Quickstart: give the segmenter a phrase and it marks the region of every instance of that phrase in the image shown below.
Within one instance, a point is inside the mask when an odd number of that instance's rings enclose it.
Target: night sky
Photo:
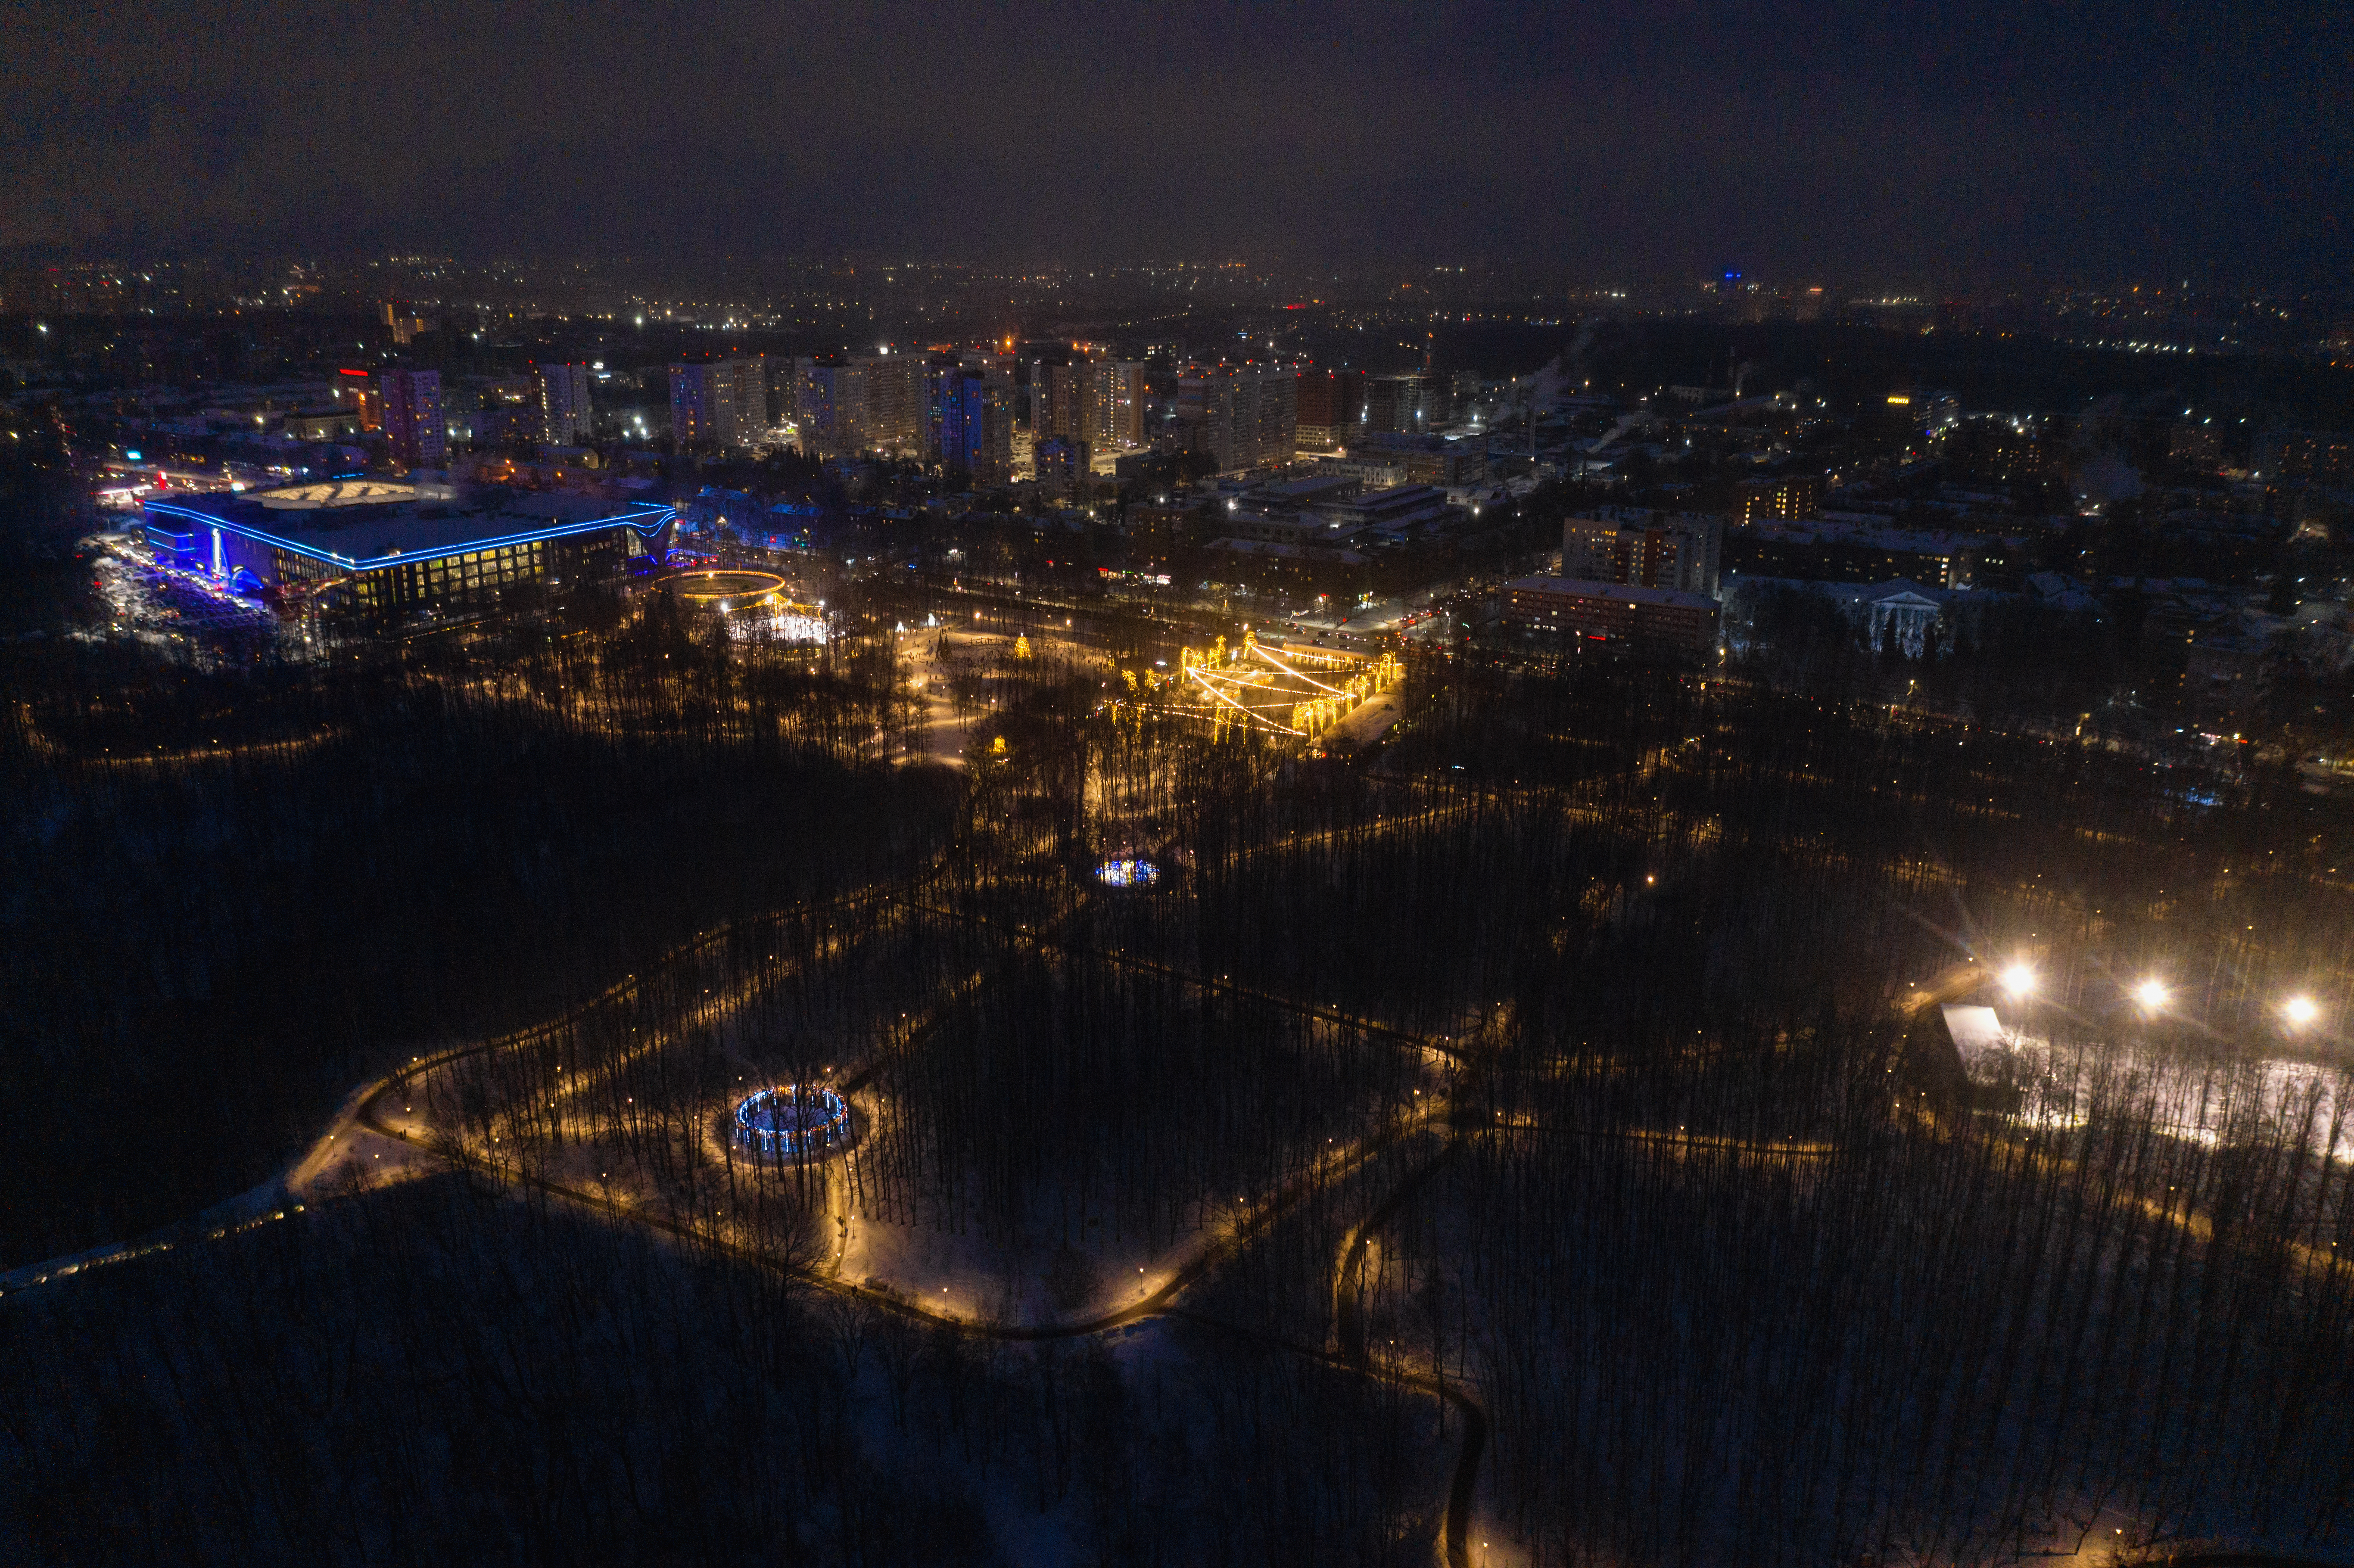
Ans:
[[[1312,262],[1491,260],[1533,262],[1586,281],[1729,265],[1775,279],[2104,281],[2128,279],[2344,287],[2354,8],[2343,5],[1956,6],[1806,4],[1199,5],[485,4],[148,5],[78,3],[10,5],[0,32],[0,243],[247,253],[436,249],[465,254],[847,252],[1015,262],[1172,257]]]

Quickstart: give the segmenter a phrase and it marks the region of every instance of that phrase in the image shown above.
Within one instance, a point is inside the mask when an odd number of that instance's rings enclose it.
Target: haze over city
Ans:
[[[1214,6],[523,6],[458,3],[308,14],[176,5],[19,7],[0,73],[0,164],[11,185],[0,243],[324,254],[429,250],[468,256],[846,252],[1030,266],[1161,258],[1303,262],[1518,261],[1583,278],[1735,267],[1760,274],[2290,288],[2344,285],[2348,16],[2331,5],[2040,7],[1730,5]]]

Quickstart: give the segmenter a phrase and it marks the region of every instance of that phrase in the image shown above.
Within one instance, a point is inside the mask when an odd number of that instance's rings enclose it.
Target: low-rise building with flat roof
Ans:
[[[1363,493],[1347,500],[1319,503],[1315,513],[1353,536],[1358,535],[1395,544],[1435,531],[1442,531],[1463,514],[1449,505],[1447,491],[1430,485],[1403,485]]]
[[[1514,626],[1647,652],[1664,652],[1703,657],[1715,650],[1719,623],[1719,603],[1707,595],[1674,589],[1554,577],[1528,577],[1506,584],[1504,619]]]
[[[1442,436],[1435,433],[1374,432],[1355,437],[1346,442],[1348,459],[1363,464],[1379,464],[1400,472],[1405,483],[1455,486],[1479,482],[1489,476],[1488,441],[1486,437]]]

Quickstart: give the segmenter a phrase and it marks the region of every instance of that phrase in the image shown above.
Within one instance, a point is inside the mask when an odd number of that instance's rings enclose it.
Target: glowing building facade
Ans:
[[[1297,374],[1285,366],[1251,365],[1239,366],[1193,367],[1179,378],[1179,421],[1188,428],[1195,450],[1211,454],[1221,471],[1238,471],[1291,461],[1297,448]]]
[[[517,587],[610,575],[639,556],[663,552],[676,514],[668,505],[617,506],[582,495],[461,491],[451,486],[357,478],[239,493],[221,493],[149,500],[144,508],[144,535],[160,565],[205,574],[233,591],[286,609],[341,609],[378,624],[459,604],[489,605]]]
[[[394,461],[406,469],[438,469],[445,465],[447,449],[446,428],[443,416],[440,376],[438,371],[398,369],[379,372],[377,382],[382,399],[382,421]]]
[[[1723,524],[1718,517],[1699,514],[1667,514],[1638,507],[1602,507],[1564,522],[1562,576],[1569,578],[1681,591],[1714,599],[1719,596]]]
[[[754,446],[768,429],[768,381],[764,360],[755,357],[669,366],[673,436],[681,447],[709,445],[726,450]]]
[[[543,440],[557,445],[575,445],[583,442],[591,431],[590,370],[587,363],[562,363],[535,366],[535,376]]]
[[[1085,437],[1096,450],[1128,451],[1144,446],[1147,396],[1144,382],[1145,364],[1140,361],[1107,359],[1095,362],[1089,368],[1090,400]]]
[[[977,484],[1002,483],[1011,476],[1013,429],[1011,404],[1002,376],[986,367],[965,366],[952,361],[933,363],[927,370],[928,437],[927,455],[949,469],[964,469]]]

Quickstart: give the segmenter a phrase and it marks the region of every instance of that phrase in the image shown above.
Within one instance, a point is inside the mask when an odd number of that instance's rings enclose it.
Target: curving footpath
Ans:
[[[217,1212],[236,1211],[213,1228],[38,1263],[0,1277],[0,1297],[196,1240],[218,1239],[306,1212],[297,1200],[363,1132],[508,1186],[562,1201],[610,1220],[639,1225],[695,1247],[908,1318],[1000,1342],[1094,1337],[1161,1316],[1428,1393],[1456,1408],[1465,1423],[1444,1520],[1444,1542],[1449,1568],[1469,1568],[1468,1531],[1489,1425],[1483,1407],[1462,1387],[1367,1356],[1355,1283],[1367,1239],[1393,1218],[1462,1144],[1447,1097],[1434,1094],[1418,1109],[1310,1164],[1225,1226],[1204,1234],[1152,1294],[1082,1321],[1034,1325],[1002,1323],[938,1312],[907,1292],[840,1279],[819,1267],[790,1266],[710,1229],[563,1183],[468,1148],[455,1139],[421,1139],[386,1117],[387,1097],[455,1063],[534,1044],[636,987],[633,972],[547,1020],[493,1037],[414,1057],[408,1065],[352,1091],[314,1144],[281,1175]],[[1177,1304],[1186,1292],[1269,1230],[1311,1193],[1412,1137],[1444,1128],[1440,1150],[1415,1168],[1346,1234],[1334,1279],[1339,1350],[1305,1344],[1186,1310]],[[1165,962],[1074,943],[1036,927],[983,917],[1020,944],[1155,973],[1210,993],[1246,998],[1433,1054],[1460,1068],[1468,1054],[1460,1045],[1225,979],[1194,975]],[[765,924],[824,911],[886,905],[936,916],[952,915],[920,899],[941,868],[938,863],[913,875],[715,927],[680,943],[642,968],[647,974]],[[843,1080],[844,1092],[854,1092],[880,1068],[877,1060]],[[908,1033],[916,1038],[938,1022],[938,1012]],[[705,1005],[722,1011],[732,1003],[722,996]]]
[[[938,1311],[907,1292],[843,1280],[818,1267],[792,1266],[705,1227],[620,1203],[606,1195],[559,1182],[448,1140],[420,1141],[383,1116],[387,1097],[451,1062],[528,1043],[562,1019],[512,1035],[423,1057],[355,1094],[338,1127],[361,1129],[496,1181],[573,1204],[610,1220],[637,1224],[705,1251],[910,1319],[980,1339],[1019,1343],[1091,1337],[1162,1316],[1305,1357],[1334,1368],[1422,1389],[1455,1407],[1464,1425],[1443,1529],[1449,1568],[1469,1568],[1467,1535],[1489,1424],[1484,1410],[1464,1389],[1435,1377],[1373,1361],[1365,1355],[1352,1284],[1341,1351],[1310,1346],[1187,1311],[1177,1305],[1180,1297],[1295,1210],[1301,1199],[1411,1137],[1442,1125],[1449,1128],[1438,1152],[1416,1167],[1346,1235],[1343,1256],[1361,1267],[1366,1238],[1397,1213],[1460,1145],[1448,1101],[1434,1095],[1416,1116],[1403,1118],[1305,1168],[1225,1228],[1204,1236],[1156,1290],[1139,1301],[1075,1322],[1033,1325],[1002,1323]],[[1333,1022],[1359,1027],[1461,1061],[1456,1047],[1227,981],[1204,980],[1156,962],[1071,947],[1044,933],[1022,927],[1016,934],[1031,944],[1143,967],[1209,991],[1251,996]],[[336,1135],[331,1133],[298,1170],[316,1171]],[[875,1062],[843,1081],[846,1093],[869,1081],[881,1064]],[[875,895],[922,908],[897,889]]]
[[[457,1144],[420,1145],[381,1118],[376,1107],[383,1097],[434,1066],[492,1047],[479,1046],[423,1060],[374,1086],[361,1099],[352,1123],[376,1135],[426,1150],[445,1162],[581,1207],[612,1220],[638,1224],[712,1254],[973,1338],[1022,1342],[1091,1337],[1162,1316],[1293,1353],[1338,1369],[1400,1383],[1429,1393],[1457,1408],[1465,1432],[1451,1482],[1443,1531],[1448,1568],[1470,1568],[1467,1535],[1489,1424],[1483,1408],[1460,1386],[1369,1360],[1363,1353],[1362,1328],[1355,1328],[1355,1353],[1313,1347],[1188,1311],[1175,1305],[1179,1297],[1292,1210],[1306,1194],[1429,1125],[1434,1118],[1403,1120],[1301,1172],[1233,1226],[1195,1249],[1158,1290],[1139,1302],[1075,1323],[1037,1325],[1007,1324],[938,1312],[904,1293],[840,1279],[819,1269],[793,1266],[707,1230],[484,1158]],[[1368,1221],[1352,1229],[1344,1250],[1361,1266],[1365,1238],[1397,1212],[1460,1144],[1450,1135],[1437,1155],[1416,1169],[1376,1207]],[[1356,1321],[1353,1289],[1350,1298],[1352,1325]]]
[[[533,1044],[628,992],[639,982],[634,972],[549,1019],[495,1037],[432,1053],[353,1091],[313,1147],[283,1174],[239,1202],[255,1212],[186,1239],[218,1239],[305,1211],[294,1198],[320,1178],[359,1131],[506,1185],[562,1201],[612,1221],[639,1225],[691,1246],[902,1316],[982,1340],[1024,1342],[1090,1337],[1164,1317],[1354,1373],[1422,1390],[1456,1409],[1465,1428],[1450,1482],[1442,1538],[1448,1568],[1469,1568],[1469,1529],[1490,1424],[1484,1409],[1464,1386],[1371,1355],[1360,1298],[1367,1245],[1477,1133],[1553,1132],[1575,1136],[1647,1138],[1701,1148],[1741,1140],[1546,1128],[1528,1122],[1460,1124],[1449,1097],[1433,1094],[1416,1111],[1312,1162],[1225,1225],[1203,1234],[1154,1292],[1139,1300],[1085,1319],[1048,1324],[1003,1323],[937,1310],[907,1291],[841,1279],[820,1266],[790,1266],[711,1228],[627,1204],[472,1150],[453,1138],[419,1138],[386,1117],[387,1097],[457,1062]],[[1441,1133],[1438,1148],[1406,1171],[1342,1237],[1332,1277],[1333,1344],[1318,1347],[1205,1316],[1178,1305],[1185,1293],[1268,1231],[1312,1192],[1426,1131]],[[1162,961],[1075,943],[1039,927],[981,916],[1022,945],[1150,972],[1210,993],[1245,998],[1433,1054],[1461,1068],[1470,1054],[1460,1045],[1225,979],[1198,976]],[[955,917],[920,897],[940,870],[938,864],[907,877],[727,924],[687,938],[644,968],[648,974],[769,922],[868,906],[895,906],[912,913]],[[175,1240],[151,1240],[17,1270],[0,1277],[0,1295],[170,1248]],[[2181,1560],[2171,1568],[2270,1568],[2287,1560],[2219,1557]],[[842,1081],[844,1094],[866,1086],[884,1064],[877,1058]],[[1742,1146],[1765,1154],[1819,1155],[1823,1148]],[[938,1009],[902,1037],[902,1045],[936,1027],[945,1012]],[[705,1009],[725,1011],[732,999],[716,996]]]

